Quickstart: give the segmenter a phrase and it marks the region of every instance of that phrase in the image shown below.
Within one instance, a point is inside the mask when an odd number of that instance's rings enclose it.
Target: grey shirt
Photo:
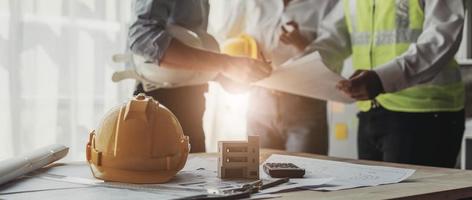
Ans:
[[[166,31],[167,24],[175,24],[185,28],[199,32],[206,32],[208,23],[209,5],[208,0],[136,0],[134,4],[134,18],[132,24],[129,29],[128,42],[130,50],[135,54],[142,56],[146,59],[154,62],[158,64],[166,51],[173,37]]]

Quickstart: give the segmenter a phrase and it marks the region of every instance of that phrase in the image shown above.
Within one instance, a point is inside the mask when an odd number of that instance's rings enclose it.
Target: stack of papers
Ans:
[[[194,157],[189,159],[188,163],[182,171],[181,173],[187,173],[185,172],[196,173],[200,173],[197,171],[203,171],[207,172],[206,180],[206,184],[211,185],[211,179],[215,178],[221,181],[221,179],[217,178],[217,157],[200,158],[202,157]],[[283,184],[283,186],[274,187],[263,190],[262,193],[273,193],[285,190],[296,188],[300,188],[314,186],[318,186],[327,183],[333,179],[329,177],[316,177],[318,178],[302,179],[292,179],[287,183]],[[263,170],[261,165],[260,174],[261,178],[263,181],[270,181],[274,180],[274,179],[266,175]]]
[[[391,167],[375,166],[354,164],[343,162],[331,161],[301,157],[273,154],[264,162],[289,162],[294,164],[301,168],[305,169],[306,173],[303,179],[291,179],[294,181],[301,180],[305,181],[313,179],[328,178],[332,178],[332,180],[323,185],[313,185],[313,187],[306,188],[313,190],[322,190],[331,191],[369,186],[376,186],[386,184],[399,183],[414,174],[415,170],[409,169]]]
[[[272,193],[290,189],[299,188],[314,190],[332,191],[359,187],[374,186],[386,184],[399,183],[412,175],[416,171],[411,169],[377,166],[354,164],[343,162],[315,159],[303,157],[273,154],[264,162],[279,162],[283,163],[289,162],[305,169],[306,173],[303,179],[292,179],[288,182],[279,186],[263,190],[262,193]],[[204,170],[209,172],[213,178],[217,176],[216,167],[217,158],[213,157],[206,158],[194,157],[189,159],[188,163],[183,170],[183,172],[190,172],[196,170]],[[261,164],[260,173],[261,179],[266,180],[272,179],[268,175],[264,173]]]
[[[75,164],[59,165],[41,170],[15,181],[0,187],[0,195],[2,199],[59,199],[75,199],[79,200],[96,199],[177,199],[206,196],[202,191],[184,190],[177,188],[168,187],[157,184],[150,184],[146,185],[138,184],[130,184],[107,182],[94,178],[87,163]]]
[[[222,180],[217,177],[217,157],[190,157],[184,169],[175,176],[170,182],[163,184],[131,184],[106,182],[94,178],[87,164],[83,163],[77,164],[58,165],[36,172],[16,181],[0,187],[0,194],[2,198],[13,199],[39,199],[43,197],[49,199],[63,199],[65,195],[69,199],[144,199],[154,198],[159,199],[172,199],[196,197],[204,196],[209,193],[239,188],[243,185],[250,183],[254,180]],[[256,197],[270,197],[269,193],[298,188],[330,191],[369,186],[374,186],[401,182],[413,174],[415,170],[389,167],[371,166],[293,156],[273,154],[265,162],[290,162],[306,170],[305,177],[300,179],[292,179],[287,183],[263,190]],[[261,168],[260,174],[263,181],[271,181],[270,177],[265,174]]]

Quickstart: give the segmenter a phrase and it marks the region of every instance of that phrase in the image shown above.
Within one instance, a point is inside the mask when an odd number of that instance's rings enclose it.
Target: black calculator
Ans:
[[[305,173],[305,169],[299,167],[292,163],[265,163],[263,166],[264,172],[274,178],[301,178],[303,177]]]

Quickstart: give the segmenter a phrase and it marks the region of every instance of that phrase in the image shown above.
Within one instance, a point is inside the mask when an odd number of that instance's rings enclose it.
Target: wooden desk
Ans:
[[[295,153],[287,153],[282,151],[268,150],[261,150],[261,161],[265,160],[273,153],[299,156],[338,161],[360,164],[386,166],[415,169],[416,171],[414,175],[403,182],[396,184],[384,185],[373,187],[368,187],[329,192],[311,191],[304,190],[286,193],[282,193],[282,199],[307,199],[350,200],[385,199],[436,199],[440,200],[455,199],[472,199],[472,171],[468,171],[453,169],[420,166],[369,161],[337,158],[311,154]],[[217,156],[217,154],[193,154],[190,156]]]
[[[362,164],[409,168],[417,170],[414,175],[402,183],[360,188],[329,192],[313,191],[302,190],[285,193],[280,193],[283,199],[317,199],[340,200],[357,200],[380,199],[438,199],[442,200],[455,199],[472,199],[472,171],[466,171],[454,169],[449,169],[408,165],[379,162],[365,161],[319,156],[311,154],[289,153],[271,150],[261,150],[261,161],[265,160],[273,153],[301,156],[322,159],[339,161]],[[18,196],[15,198],[31,199],[32,196],[35,199],[46,199],[46,196],[53,194],[62,195],[61,191],[65,191],[68,195],[72,190],[52,190],[44,193],[31,193],[31,196]],[[70,165],[81,166],[83,171],[76,172],[78,177],[87,178],[92,178],[91,174],[87,165],[83,162],[56,164],[54,165]],[[206,153],[202,154],[192,154],[189,156],[216,157],[217,153]],[[89,194],[88,199],[106,198],[106,196],[99,196],[96,189],[94,194]],[[6,197],[0,195],[0,199],[7,199],[11,196]],[[83,177],[78,174],[86,174]],[[90,198],[95,196],[97,198]]]

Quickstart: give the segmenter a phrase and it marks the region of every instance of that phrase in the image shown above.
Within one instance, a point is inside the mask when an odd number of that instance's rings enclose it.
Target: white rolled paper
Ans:
[[[69,148],[63,145],[56,144],[52,145],[49,145],[21,155],[8,159],[0,161],[0,185],[1,185],[19,177],[26,174],[43,167],[64,157],[67,155]]]

